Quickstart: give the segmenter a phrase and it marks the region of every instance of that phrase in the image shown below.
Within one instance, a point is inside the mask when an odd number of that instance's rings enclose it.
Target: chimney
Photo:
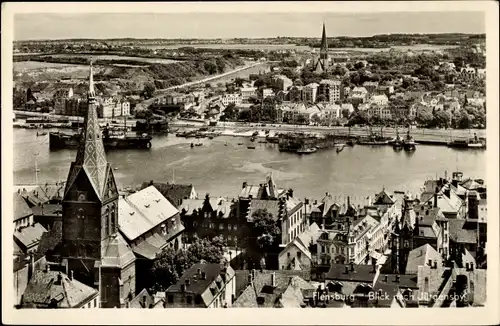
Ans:
[[[470,265],[470,270],[473,271],[474,271],[474,263],[471,262]]]
[[[188,277],[186,280],[185,278],[185,283],[186,285],[190,285],[190,280]]]
[[[388,275],[385,275],[384,278],[384,280],[387,284],[388,280]]]
[[[185,284],[181,284],[180,286],[181,292],[185,292]]]
[[[354,263],[352,262],[350,262],[350,270],[353,271],[354,271]]]
[[[70,272],[70,280],[73,280],[74,278],[74,273],[72,269]]]
[[[247,182],[243,182],[242,185],[242,189],[246,188],[247,186]]]
[[[434,269],[437,269],[437,261],[434,261]]]
[[[152,180],[150,180],[149,184],[151,187],[154,183],[154,181]]]
[[[345,273],[348,274],[349,272],[349,266],[346,265],[345,268]]]
[[[347,206],[350,207],[350,196],[347,196]]]
[[[202,280],[206,280],[206,273],[205,272],[201,272],[201,278]]]
[[[437,207],[437,194],[438,196],[439,188],[437,187],[436,186],[435,191],[433,198],[433,207]]]
[[[400,281],[400,276],[398,273],[395,278],[395,282],[399,283]]]
[[[271,277],[272,287],[276,287],[276,275],[274,271],[271,275]]]
[[[469,271],[470,267],[469,268],[469,263],[466,263],[465,265],[466,271]]]
[[[197,275],[201,275],[201,268],[198,268],[197,271]]]
[[[428,264],[431,268],[432,266],[432,261],[430,258],[428,261]]]

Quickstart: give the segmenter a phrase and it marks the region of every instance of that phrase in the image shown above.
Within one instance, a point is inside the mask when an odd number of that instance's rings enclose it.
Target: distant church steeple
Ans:
[[[320,49],[320,53],[319,58],[315,64],[314,70],[316,73],[320,73],[327,72],[328,70],[329,61],[328,54],[328,44],[326,34],[326,28],[324,22],[323,24],[322,37]]]

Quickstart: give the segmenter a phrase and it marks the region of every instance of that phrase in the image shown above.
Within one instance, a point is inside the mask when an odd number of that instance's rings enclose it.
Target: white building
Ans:
[[[229,104],[233,104],[237,105],[242,104],[242,96],[239,94],[226,94],[222,96],[221,101],[223,105],[227,107]]]
[[[242,87],[241,89],[240,87],[241,98],[243,102],[248,102],[248,99],[256,95],[256,88],[254,87]]]
[[[341,91],[342,85],[341,81],[335,80],[322,80],[319,85],[318,90],[318,96],[322,94],[325,98],[325,101],[328,103],[333,104],[341,99]]]
[[[311,83],[303,87],[303,97],[304,101],[312,103],[315,103],[317,95],[319,84],[315,83]]]

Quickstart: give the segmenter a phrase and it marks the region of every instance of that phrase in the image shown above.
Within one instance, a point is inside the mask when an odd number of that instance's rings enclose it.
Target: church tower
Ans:
[[[62,232],[63,262],[76,279],[88,285],[98,288],[101,294],[101,304],[112,301],[114,306],[119,306],[120,297],[109,298],[110,293],[118,294],[120,272],[126,262],[129,266],[136,258],[123,238],[118,232],[118,192],[111,166],[107,161],[100,128],[97,117],[92,67],[92,62],[90,68],[87,113],[84,119],[84,129],[80,139],[75,161],[71,164],[62,201],[62,213],[63,227]],[[109,268],[113,269],[114,282],[111,277],[107,277],[107,283],[101,282],[103,275],[109,275]],[[106,287],[111,287],[116,289],[105,291]],[[108,297],[103,299],[104,294]]]
[[[318,60],[315,64],[314,70],[316,73],[320,73],[327,72],[328,70],[329,61],[328,54],[328,44],[326,34],[325,24],[323,24],[322,38],[321,42],[319,59]]]

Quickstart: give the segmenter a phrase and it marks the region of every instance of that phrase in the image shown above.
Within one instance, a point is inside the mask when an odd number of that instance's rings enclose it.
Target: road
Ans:
[[[203,79],[186,83],[181,85],[179,85],[157,90],[157,94],[152,98],[138,103],[138,106],[141,106],[145,108],[149,107],[149,105],[153,104],[155,100],[161,97],[170,91],[174,90],[178,90],[183,88],[205,83],[214,80],[233,74],[237,73],[244,70],[249,69],[256,66],[268,63],[269,62],[258,62],[254,63],[217,75],[213,75]]]

